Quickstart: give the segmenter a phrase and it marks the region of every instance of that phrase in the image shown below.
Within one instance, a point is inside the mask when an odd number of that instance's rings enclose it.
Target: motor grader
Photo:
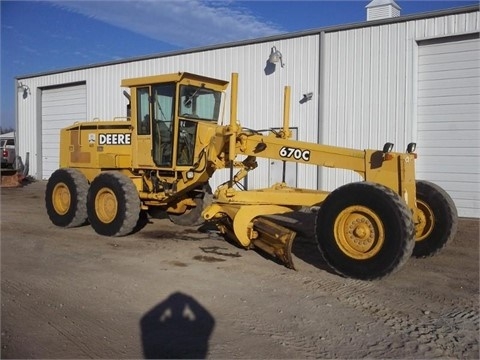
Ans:
[[[130,89],[124,93],[130,101],[125,120],[78,122],[60,131],[60,168],[53,173],[47,183],[45,199],[48,216],[56,226],[74,227],[89,223],[98,234],[109,236],[124,236],[136,230],[142,214],[148,213],[153,216],[166,213],[175,224],[195,225],[204,220],[215,223],[220,231],[245,249],[256,248],[266,252],[290,268],[294,268],[291,251],[296,230],[275,219],[302,209],[316,208],[314,231],[321,257],[338,273],[348,277],[369,280],[384,277],[399,269],[411,255],[422,257],[437,253],[455,236],[457,221],[457,212],[452,200],[444,190],[431,182],[415,180],[415,143],[409,144],[405,153],[392,152],[393,143],[386,143],[382,150],[358,150],[292,140],[289,124],[290,102],[290,86],[285,86],[283,125],[279,130],[258,131],[242,127],[237,119],[238,74],[232,73],[229,124],[222,123],[224,98],[229,82],[184,72],[123,80],[121,86]],[[266,189],[246,190],[237,185],[256,167],[258,157],[355,171],[364,181],[346,184],[332,191],[293,188],[282,182]],[[208,181],[218,169],[228,169],[230,180],[217,188],[212,198]]]

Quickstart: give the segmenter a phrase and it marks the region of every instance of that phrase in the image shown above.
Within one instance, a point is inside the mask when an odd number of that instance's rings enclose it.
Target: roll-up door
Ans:
[[[417,151],[419,155],[417,163],[417,178],[432,181],[443,187],[454,200],[460,216],[480,218],[480,42],[478,34],[419,42],[418,60]]]
[[[67,126],[71,125],[76,121],[86,121],[86,84],[77,84],[75,85],[58,87],[51,89],[46,89],[42,91],[42,169],[42,179],[48,179],[53,172],[59,167],[59,151],[60,129]]]

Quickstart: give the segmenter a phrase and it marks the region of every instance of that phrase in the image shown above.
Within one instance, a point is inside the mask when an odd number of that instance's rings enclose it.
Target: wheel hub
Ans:
[[[335,239],[341,251],[350,257],[360,260],[364,259],[368,259],[376,255],[383,246],[385,235],[383,225],[379,217],[369,208],[362,206],[352,206],[343,210],[338,216],[335,222]]]
[[[415,241],[421,241],[425,239],[430,235],[433,230],[435,222],[435,218],[432,209],[424,202],[417,199],[417,207],[418,211],[417,216],[417,220],[415,226]]]
[[[112,222],[115,218],[117,214],[118,210],[118,204],[117,199],[114,193],[111,189],[107,188],[102,188],[97,194],[95,201],[95,207],[96,213],[98,217],[101,222],[106,224]]]
[[[56,212],[60,215],[65,215],[70,208],[71,204],[71,195],[68,186],[63,183],[58,183],[54,188],[52,194],[52,203]]]

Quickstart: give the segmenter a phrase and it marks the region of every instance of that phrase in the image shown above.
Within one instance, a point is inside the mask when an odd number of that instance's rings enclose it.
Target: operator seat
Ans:
[[[170,129],[164,121],[154,120],[156,134],[155,139],[155,147],[157,150],[156,158],[156,162],[163,166],[171,166],[172,142],[172,134]]]

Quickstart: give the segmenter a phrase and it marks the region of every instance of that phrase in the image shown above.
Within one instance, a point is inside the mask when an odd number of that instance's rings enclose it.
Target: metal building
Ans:
[[[239,119],[243,126],[258,129],[281,126],[284,85],[292,85],[291,126],[295,128],[295,136],[300,140],[348,147],[381,149],[386,141],[393,142],[397,150],[402,151],[410,141],[418,142],[417,178],[435,181],[453,197],[461,216],[480,217],[480,19],[479,5],[411,16],[403,16],[263,38],[254,40],[166,53],[144,57],[17,77],[16,121],[18,152],[24,159],[29,152],[30,174],[39,179],[47,179],[58,166],[59,129],[76,121],[125,117],[127,101],[120,86],[120,79],[166,73],[185,71],[228,80],[232,72],[239,72]],[[294,164],[288,170],[287,182],[293,186],[331,190],[357,178],[349,172]],[[248,178],[249,188],[265,187],[281,179],[280,167],[277,162],[265,159]],[[282,61],[275,64],[268,61],[270,54],[280,51]],[[226,174],[219,174],[213,179],[214,185],[226,180]]]

